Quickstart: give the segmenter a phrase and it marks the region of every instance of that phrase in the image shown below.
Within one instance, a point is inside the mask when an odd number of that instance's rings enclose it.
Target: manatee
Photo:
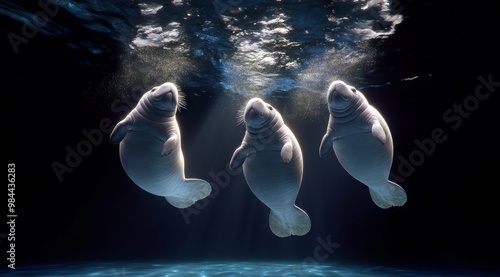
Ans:
[[[184,95],[180,95],[175,84],[168,82],[153,88],[142,96],[135,108],[122,120],[115,126],[110,136],[110,143],[119,145],[120,161],[126,173],[134,183],[144,190],[152,194],[164,197],[173,206],[179,208],[187,208],[197,201],[206,197],[211,193],[211,187],[209,183],[203,180],[194,178],[186,178],[184,170],[185,163],[181,145],[181,133],[176,117],[178,106],[182,106]]]
[[[333,149],[339,162],[351,176],[368,187],[373,202],[379,207],[384,209],[396,206],[403,206],[407,200],[407,196],[405,190],[397,184],[388,180],[393,159],[393,143],[390,129],[381,114],[372,106],[368,102],[364,95],[354,87],[348,85],[342,81],[338,80],[331,83],[327,93],[328,107],[330,114],[326,132],[321,141],[319,152],[320,157],[326,157]]]
[[[312,226],[308,214],[294,204],[301,185],[303,173],[303,159],[300,145],[292,132],[285,124],[279,112],[269,104],[258,98],[252,98],[246,105],[243,116],[246,127],[246,131],[242,143],[235,151],[230,162],[230,169],[234,170],[242,166],[247,184],[255,196],[264,204],[270,208],[269,223],[270,228],[277,237],[287,237],[293,235],[301,236],[307,234]]]

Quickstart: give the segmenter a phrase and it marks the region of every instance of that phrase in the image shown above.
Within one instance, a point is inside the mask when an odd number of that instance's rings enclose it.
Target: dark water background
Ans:
[[[278,264],[283,260],[301,268],[309,263],[316,273],[334,277],[332,271],[347,267],[343,276],[365,267],[370,275],[399,275],[403,273],[369,271],[374,268],[389,266],[406,270],[407,276],[431,275],[441,270],[464,270],[497,272],[500,256],[497,189],[499,96],[500,26],[492,3],[453,4],[416,1],[385,2],[381,1],[158,1],[54,1],[48,6],[35,1],[4,1],[0,4],[1,54],[4,106],[4,163],[16,163],[16,269],[42,266],[32,276],[49,275],[54,266],[62,270],[59,274],[81,276],[101,272],[99,276],[133,276],[147,273],[152,264],[188,265],[198,275],[195,264],[220,269],[218,261],[258,261]],[[129,180],[119,163],[118,148],[107,143],[109,125],[117,123],[144,92],[165,81],[174,81],[186,95],[187,108],[177,115],[182,133],[187,176],[202,178],[212,183],[215,194],[188,214],[171,207],[164,199],[146,193]],[[271,234],[267,223],[268,209],[251,194],[242,175],[229,175],[226,166],[245,131],[236,121],[237,110],[251,97],[258,95],[275,105],[300,142],[304,156],[304,180],[296,203],[310,215],[313,229],[305,236],[280,239]],[[320,160],[317,151],[329,117],[323,99],[329,82],[340,78],[362,90],[369,101],[385,116],[395,141],[393,175],[409,194],[406,206],[382,210],[374,206],[365,187],[348,176],[332,155]],[[68,151],[87,141],[94,143],[87,153],[59,178],[53,169],[54,161],[65,165]],[[401,165],[420,151],[415,141],[427,141],[438,128],[447,137],[410,168]],[[1,225],[1,257],[7,257],[9,225]],[[495,84],[476,92],[481,77]],[[88,262],[108,263],[100,270],[99,265],[78,266]],[[336,246],[326,250],[321,242],[329,242]],[[256,273],[263,267],[254,263]],[[92,142],[85,133],[94,133]],[[3,259],[2,270],[10,263]]]

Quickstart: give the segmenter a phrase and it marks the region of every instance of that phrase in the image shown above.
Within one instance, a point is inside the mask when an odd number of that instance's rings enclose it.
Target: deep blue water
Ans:
[[[496,179],[498,152],[497,122],[500,52],[500,24],[492,3],[464,5],[416,1],[352,0],[324,1],[248,1],[230,0],[200,1],[175,0],[167,1],[5,1],[0,2],[1,60],[4,93],[5,163],[16,164],[15,219],[14,234],[8,224],[0,224],[1,276],[495,276],[499,276],[500,244]],[[145,91],[166,81],[175,82],[185,95],[187,106],[176,115],[182,132],[187,175],[210,181],[214,194],[190,210],[175,209],[162,198],[146,193],[129,180],[120,163],[117,146],[108,144],[109,128],[123,118]],[[305,237],[276,238],[268,228],[269,209],[254,197],[241,174],[229,174],[227,166],[234,149],[240,145],[245,129],[237,120],[240,108],[252,97],[260,96],[278,109],[300,143],[304,157],[304,178],[296,203],[310,214],[312,229]],[[407,191],[408,201],[403,207],[381,210],[373,204],[366,188],[346,173],[332,154],[321,160],[317,152],[328,121],[325,93],[331,81],[340,79],[358,88],[387,119],[394,141],[393,179]],[[86,143],[91,146],[79,159],[68,160],[68,153]],[[15,270],[9,269],[10,243],[15,236]],[[70,166],[69,170],[58,174],[52,166],[56,162]],[[436,129],[441,140],[436,142]]]

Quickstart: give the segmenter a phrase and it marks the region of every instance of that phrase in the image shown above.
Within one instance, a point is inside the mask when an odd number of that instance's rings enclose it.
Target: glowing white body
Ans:
[[[137,127],[133,131],[129,131],[125,137],[120,143],[120,158],[123,168],[132,181],[147,192],[160,196],[171,196],[175,195],[177,190],[182,188],[182,184],[185,178],[184,173],[184,157],[181,149],[180,136],[180,132],[175,121],[175,117],[170,118],[164,122],[153,122],[141,117],[139,113],[134,115],[134,123]],[[164,144],[168,137],[174,135],[178,136],[179,140],[178,144],[168,156],[160,156]]]
[[[269,224],[273,233],[280,237],[286,237],[292,235],[303,235],[309,232],[311,225],[308,215],[294,204],[301,186],[303,171],[303,160],[300,145],[290,129],[285,125],[281,116],[276,110],[258,98],[254,98],[248,103],[245,116],[247,130],[241,146],[234,153],[229,166],[234,169],[242,165],[244,175],[250,189],[259,200],[272,210],[269,216]],[[251,127],[257,123],[258,127]]]
[[[393,158],[393,143],[389,127],[380,113],[370,105],[362,93],[340,81],[336,81],[330,86],[328,98],[330,115],[327,130],[320,147],[320,156],[324,157],[333,149],[340,163],[350,175],[368,187],[372,198],[376,205],[382,208],[388,208],[394,206],[401,206],[405,204],[407,199],[405,191],[398,185],[388,180]]]
[[[169,203],[178,208],[186,208],[209,195],[211,191],[211,185],[202,179],[186,179],[184,172],[184,159],[181,146],[181,134],[175,117],[179,95],[173,83],[166,83],[144,94],[135,108],[125,118],[116,125],[110,137],[111,143],[120,143],[120,160],[125,171],[132,181],[144,190],[152,194],[165,197]]]

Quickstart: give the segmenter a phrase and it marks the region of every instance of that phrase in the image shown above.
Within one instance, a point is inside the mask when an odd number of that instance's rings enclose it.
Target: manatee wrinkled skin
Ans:
[[[115,127],[110,136],[110,143],[119,145],[119,154],[123,168],[132,181],[144,190],[152,194],[164,197],[173,206],[179,208],[187,208],[197,201],[206,197],[211,193],[211,187],[209,183],[200,179],[186,178],[184,172],[184,158],[181,146],[181,134],[176,118],[176,113],[182,97],[173,83],[167,82],[146,92],[132,111],[121,121]]]
[[[326,133],[322,139],[319,151],[320,157],[326,157],[333,149],[337,158],[346,171],[353,177],[368,187],[373,202],[379,207],[384,209],[396,206],[403,206],[407,200],[407,196],[403,188],[397,184],[388,180],[393,159],[393,142],[389,127],[383,117],[374,107],[369,104],[364,95],[353,87],[348,85],[342,81],[333,81],[329,88],[327,96],[330,115]]]
[[[234,170],[242,166],[244,175],[249,187],[255,196],[271,210],[269,217],[269,227],[277,237],[287,237],[293,235],[301,236],[307,234],[312,226],[309,216],[301,209],[294,205],[301,185],[303,172],[303,160],[300,145],[292,132],[285,124],[280,114],[270,105],[259,98],[254,98],[248,101],[244,111],[244,119],[246,127],[245,135],[241,144],[235,151],[230,162],[230,168]]]

